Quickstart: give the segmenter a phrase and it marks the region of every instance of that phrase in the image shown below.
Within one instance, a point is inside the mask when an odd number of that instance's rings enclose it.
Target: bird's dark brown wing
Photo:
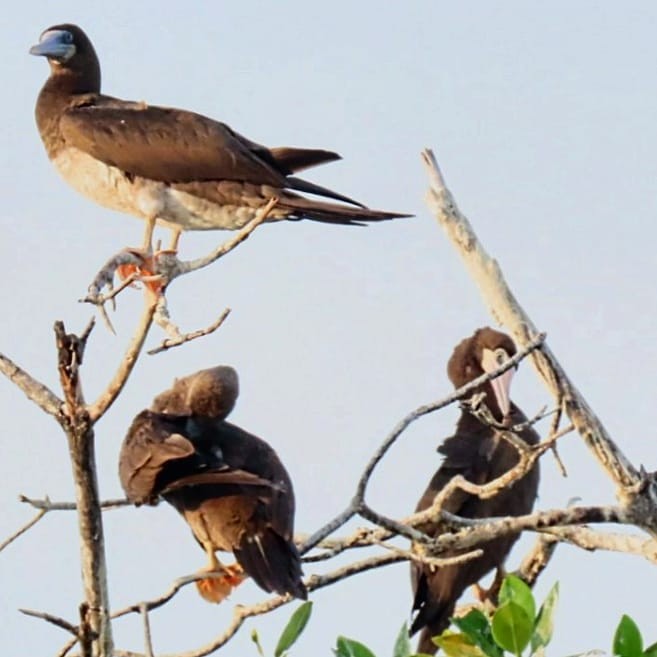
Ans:
[[[109,165],[114,166],[133,175],[165,182],[180,182],[222,180],[244,181],[280,187],[285,187],[285,176],[260,157],[270,152],[266,148],[243,138],[225,125],[193,112],[121,101],[98,95],[93,102],[69,108],[61,117],[60,128],[67,146],[76,148]],[[300,166],[299,162],[303,158],[283,154],[295,166]]]
[[[246,471],[226,468],[225,470],[205,471],[182,477],[170,483],[162,489],[161,494],[166,494],[185,487],[206,485],[230,488],[231,493],[238,487],[242,489],[242,494],[267,499],[278,492],[278,488],[273,482]]]
[[[155,425],[141,415],[135,420],[121,448],[119,463],[119,476],[128,500],[136,504],[153,503],[159,494],[157,479],[165,465],[173,461],[186,458],[194,454],[194,447],[190,441],[181,434],[162,431]]]

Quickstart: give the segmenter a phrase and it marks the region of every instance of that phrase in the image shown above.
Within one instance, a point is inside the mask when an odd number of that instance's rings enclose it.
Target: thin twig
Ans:
[[[146,352],[150,355],[155,355],[162,352],[215,332],[224,322],[232,310],[227,307],[221,314],[218,319],[206,328],[197,330],[186,334],[180,334],[174,337],[164,339],[160,345]],[[158,320],[158,325],[162,326]]]
[[[41,509],[47,511],[73,511],[77,509],[75,502],[53,502],[47,497],[43,499],[38,499],[30,498],[24,495],[19,495],[19,501],[28,504],[37,509]],[[126,498],[115,499],[105,500],[100,502],[100,507],[104,509],[112,509],[121,508],[132,505]]]
[[[18,530],[6,539],[0,544],[0,551],[4,550],[5,548],[18,538],[25,533],[32,527],[40,521],[47,512],[48,511],[44,509],[39,511],[35,516]]]
[[[149,619],[148,610],[145,604],[140,605],[140,612],[142,617],[143,623],[144,633],[145,653],[146,657],[154,657],[150,625]]]
[[[65,644],[60,649],[56,654],[55,657],[65,657],[70,651],[78,642],[78,638],[71,639]]]
[[[67,631],[72,634],[77,638],[79,634],[79,628],[60,617],[44,612],[23,608],[19,608],[19,612],[28,616],[42,619],[50,623]]]
[[[266,221],[274,207],[278,204],[278,197],[272,197],[265,206],[259,209],[256,217],[240,230],[229,240],[219,246],[208,255],[191,261],[183,262],[179,262],[177,267],[172,276],[167,275],[168,281],[180,275],[201,269],[213,263],[234,249],[247,239],[255,230],[260,225]]]

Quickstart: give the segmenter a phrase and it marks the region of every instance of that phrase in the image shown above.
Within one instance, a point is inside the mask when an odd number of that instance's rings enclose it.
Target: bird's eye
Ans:
[[[62,35],[62,39],[64,43],[69,44],[73,43],[73,34],[67,31],[64,31]]]
[[[501,366],[503,364],[511,357],[509,355],[503,348],[499,348],[494,351],[494,357],[497,364]]]

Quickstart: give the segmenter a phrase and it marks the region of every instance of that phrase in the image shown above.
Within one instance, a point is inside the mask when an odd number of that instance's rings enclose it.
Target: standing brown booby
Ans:
[[[414,597],[413,610],[417,612],[410,629],[411,635],[422,629],[418,647],[418,652],[432,654],[437,650],[430,638],[447,629],[457,601],[466,588],[476,583],[494,568],[501,567],[519,535],[510,535],[480,545],[484,552],[481,557],[462,564],[433,569],[428,566],[410,565]],[[444,457],[444,461],[433,477],[417,505],[416,512],[430,507],[436,495],[457,474],[477,484],[484,484],[504,474],[518,462],[518,452],[496,429],[484,424],[465,409],[458,421],[455,434],[445,440],[438,450]],[[457,345],[448,363],[448,376],[457,389],[487,372],[493,371],[516,353],[515,345],[508,336],[485,326]],[[539,468],[537,463],[529,473],[490,499],[482,499],[459,490],[452,495],[444,506],[445,511],[467,518],[482,518],[522,515],[531,512],[537,493],[539,478]],[[485,392],[485,403],[497,421],[511,427],[527,421],[525,415],[509,399],[509,388],[514,369],[510,370],[486,383],[477,392]],[[517,435],[529,445],[534,445],[540,440],[533,428],[525,428]],[[439,522],[418,527],[430,536],[439,536],[443,530]]]
[[[208,572],[221,575],[197,581],[198,592],[208,601],[220,603],[243,578],[242,570],[264,590],[306,599],[307,592],[302,580],[300,556],[293,541],[293,527],[295,502],[291,479],[274,450],[264,441],[225,421],[238,396],[237,374],[232,368],[223,366],[204,370],[175,381],[173,387],[156,397],[150,410],[143,411],[135,418],[122,445],[119,466],[120,479],[129,501],[137,505],[155,503],[160,495],[181,513],[209,559]],[[239,565],[225,566],[218,561],[215,554],[216,550],[233,551]]]
[[[171,248],[175,249],[181,230],[239,229],[247,224],[273,196],[280,200],[269,214],[268,221],[308,219],[329,223],[348,224],[385,220],[409,215],[371,210],[346,197],[291,175],[305,168],[340,159],[338,154],[324,150],[281,147],[271,149],[246,139],[224,124],[193,112],[126,101],[102,95],[100,65],[92,43],[82,29],[72,24],[61,24],[46,29],[29,53],[49,58],[51,73],[39,95],[36,106],[36,121],[48,155],[63,178],[79,192],[102,205],[146,220],[144,250],[150,251],[152,232],[156,222],[173,231]],[[347,203],[354,207],[305,198],[291,190],[309,193]]]

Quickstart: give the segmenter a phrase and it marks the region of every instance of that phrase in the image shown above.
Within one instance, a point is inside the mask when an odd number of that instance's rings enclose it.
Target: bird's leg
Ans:
[[[176,229],[171,229],[171,241],[169,246],[168,251],[175,253],[177,252],[179,239],[182,231],[178,228],[174,228]]]
[[[474,596],[481,602],[483,603],[490,599],[494,605],[498,595],[503,581],[507,573],[503,566],[499,566],[496,570],[495,578],[490,587],[486,589],[479,585],[478,583],[473,585]]]
[[[152,215],[146,218],[146,226],[144,234],[144,241],[142,249],[145,253],[150,254],[152,253],[152,239],[157,217]]]
[[[199,593],[206,601],[214,603],[220,603],[231,593],[233,589],[241,583],[245,577],[242,569],[237,563],[229,565],[222,564],[217,558],[214,549],[208,543],[205,548],[209,561],[209,565],[200,572],[213,574],[213,576],[201,579],[196,582],[196,586]]]

